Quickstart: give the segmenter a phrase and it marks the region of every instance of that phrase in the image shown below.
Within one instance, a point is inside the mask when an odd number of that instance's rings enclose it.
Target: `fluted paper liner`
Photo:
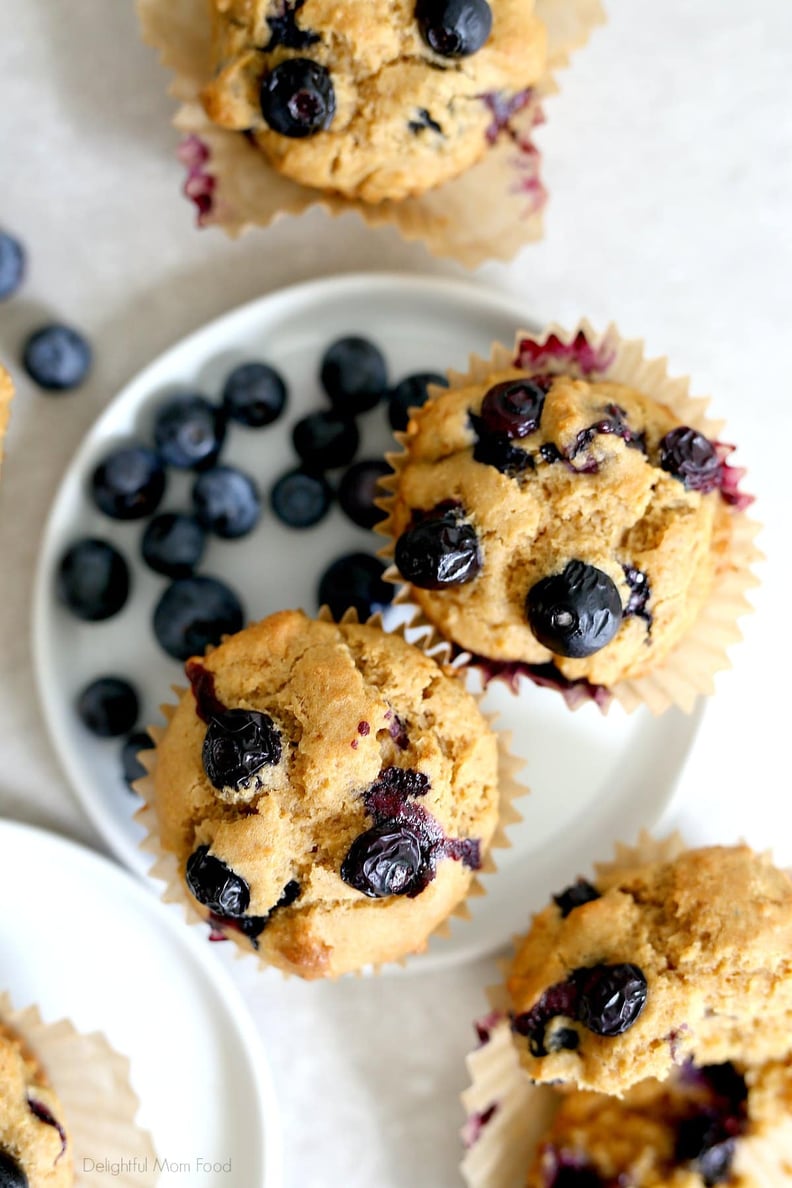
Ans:
[[[533,1083],[521,1065],[508,1020],[510,1005],[505,983],[512,960],[499,961],[503,982],[486,990],[491,1010],[485,1021],[489,1037],[465,1059],[471,1083],[460,1097],[467,1120],[461,1132],[466,1151],[460,1168],[468,1188],[525,1188],[528,1172],[565,1093],[571,1091]],[[758,1187],[789,1186],[792,1173],[792,1117],[775,1127],[741,1138],[733,1167]],[[617,843],[612,860],[594,864],[595,879],[648,863],[673,860],[687,848],[678,832],[661,839],[643,831],[633,845]],[[514,938],[514,950],[519,948],[521,937]]]
[[[135,1124],[139,1102],[130,1085],[128,1059],[115,1051],[102,1033],[81,1034],[66,1018],[50,1024],[43,1020],[37,1006],[15,1009],[8,995],[3,992],[0,996],[0,1020],[11,1028],[41,1064],[63,1108],[63,1123],[69,1138],[68,1152],[74,1162],[75,1188],[94,1188],[107,1181],[106,1176],[88,1170],[92,1163],[111,1162],[119,1167],[112,1179],[120,1188],[150,1188],[159,1178],[154,1166],[155,1151],[150,1135]]]
[[[736,620],[752,608],[745,593],[759,583],[751,568],[761,555],[754,542],[761,526],[742,510],[731,507],[732,534],[729,548],[699,617],[671,652],[646,675],[625,679],[603,689],[605,699],[601,706],[606,711],[612,694],[630,714],[642,703],[656,716],[675,706],[690,714],[699,696],[713,694],[715,673],[729,667],[728,647],[743,637]],[[541,359],[541,369],[544,374],[571,374],[628,385],[667,407],[684,424],[694,428],[712,440],[718,440],[724,424],[707,416],[709,399],[690,396],[688,377],[669,377],[666,358],[647,359],[642,340],[623,339],[613,323],[601,334],[585,319],[570,332],[553,323],[540,333],[520,329],[512,346],[494,343],[489,359],[472,354],[465,374],[451,369],[447,375],[449,390],[487,381],[491,373],[514,367],[520,344],[525,339],[549,349]],[[399,471],[409,459],[406,432],[394,434],[399,450],[386,456],[395,473],[381,480],[381,488],[389,493],[377,502],[387,515],[374,529],[389,540],[379,554],[392,562],[394,546],[391,512],[394,504]],[[392,563],[385,576],[400,587],[394,602],[412,609],[411,627],[424,627],[438,644],[445,637],[411,598],[409,589]],[[465,652],[454,663],[461,667],[471,659]],[[588,698],[584,697],[569,704],[575,709]],[[430,393],[439,394],[448,389],[430,387]]]
[[[11,404],[14,393],[14,387],[10,375],[0,362],[0,466],[2,465],[3,453],[3,444],[10,417]]]
[[[496,868],[492,850],[512,846],[506,832],[508,827],[523,819],[513,802],[518,797],[528,795],[530,790],[517,776],[525,765],[525,760],[516,758],[510,751],[511,734],[494,728],[497,715],[481,710],[481,696],[473,694],[480,711],[495,735],[498,748],[498,781],[499,797],[498,820],[479,872],[473,874],[467,894],[426,938],[449,936],[451,916],[466,920],[471,916],[467,900],[486,894],[486,886],[479,876],[495,874]],[[136,782],[134,787],[144,802],[135,817],[146,829],[146,836],[140,845],[141,849],[153,855],[155,860],[150,872],[152,877],[164,883],[163,902],[181,904],[189,923],[207,926],[208,921],[198,910],[185,888],[176,856],[164,849],[160,843],[155,805],[153,779],[156,762],[156,747],[165,732],[165,726],[151,726],[147,729],[154,743],[153,750],[140,752],[138,757],[149,774]],[[425,653],[450,674],[450,649],[430,636],[406,639],[410,626],[400,625],[388,633],[398,635]],[[263,955],[252,948],[244,938],[229,930],[226,938],[233,943],[236,957],[255,957],[262,968],[273,968]],[[165,703],[160,708],[167,724],[175,711],[177,703]],[[358,622],[358,614],[351,608],[337,621],[341,623]],[[319,621],[335,622],[327,607],[322,607],[316,616]],[[365,624],[384,630],[381,614],[374,614]],[[171,686],[177,702],[186,690],[183,686]],[[381,972],[381,965],[354,972]],[[398,961],[389,963],[403,965],[411,953],[407,952]],[[281,970],[284,977],[295,976]]]
[[[543,120],[541,101],[557,89],[550,72],[567,64],[573,51],[584,44],[595,26],[605,21],[600,0],[537,0],[536,9],[548,29],[548,74],[531,90],[531,102],[508,120],[508,133],[500,134],[479,163],[459,177],[419,197],[374,205],[304,186],[281,175],[269,163],[264,153],[239,133],[212,125],[198,96],[212,74],[208,0],[136,0],[144,39],[159,51],[162,61],[175,75],[170,91],[181,103],[173,122],[185,136],[180,154],[189,173],[184,192],[197,203],[200,226],[220,226],[233,237],[253,225],[266,227],[282,214],[297,215],[317,205],[334,217],[352,210],[371,226],[394,225],[406,240],[420,240],[437,256],[452,256],[472,269],[488,258],[511,259],[524,244],[541,236],[545,194],[538,172],[539,157],[530,140],[534,127]]]

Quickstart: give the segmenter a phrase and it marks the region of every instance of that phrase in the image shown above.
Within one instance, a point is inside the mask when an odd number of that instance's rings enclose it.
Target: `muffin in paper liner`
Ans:
[[[135,783],[134,787],[144,802],[135,817],[147,831],[140,848],[155,857],[150,875],[164,884],[162,901],[182,905],[188,923],[210,927],[210,940],[228,940],[232,942],[234,955],[239,958],[254,957],[262,968],[276,968],[240,934],[230,928],[218,933],[198,910],[185,888],[176,855],[161,846],[155,807],[153,776],[157,760],[157,747],[165,732],[165,727],[154,725],[147,728],[154,744],[154,749],[139,752],[139,760],[149,774]],[[497,746],[498,790],[498,815],[495,829],[480,868],[473,874],[465,896],[441,922],[428,934],[423,942],[388,964],[404,965],[408,956],[422,952],[432,936],[449,936],[451,917],[467,920],[470,916],[468,900],[486,894],[486,885],[481,876],[494,875],[496,868],[492,850],[511,847],[506,829],[523,818],[513,801],[518,797],[528,795],[531,789],[518,777],[526,762],[510,752],[510,734],[494,728],[496,716],[481,710],[480,698],[473,694],[482,716],[494,734]],[[421,632],[413,633],[407,625],[401,625],[386,634],[397,635],[427,655],[452,677],[455,672],[448,663],[449,649]],[[379,973],[383,965],[379,963],[348,971],[358,976],[370,972]],[[316,616],[317,621],[332,623],[336,621],[327,607],[322,607]],[[337,621],[342,624],[359,622],[357,611],[350,609]],[[167,724],[175,712],[176,703],[166,703],[160,707]],[[381,614],[375,614],[364,624],[383,630]],[[186,691],[185,687],[173,685],[172,690],[178,702]],[[283,977],[306,976],[286,969],[278,969]],[[332,979],[346,974],[318,974]]]
[[[469,1188],[525,1188],[528,1173],[561,1103],[574,1089],[535,1084],[521,1065],[509,1022],[509,1002],[505,981],[511,962],[506,959],[498,962],[504,981],[486,991],[491,1011],[475,1024],[480,1044],[465,1058],[471,1084],[460,1096],[466,1120],[460,1132],[464,1151],[461,1167],[462,1177]],[[792,1184],[792,1115],[769,1128],[741,1136],[733,1166],[740,1188],[773,1188]],[[674,859],[687,848],[679,833],[659,840],[643,831],[634,845],[617,844],[612,861],[594,864],[595,877],[645,863]],[[513,939],[516,950],[520,937]]]
[[[540,178],[538,152],[531,139],[534,128],[543,121],[542,101],[557,89],[550,72],[524,95],[523,100],[494,115],[486,155],[464,174],[417,197],[371,204],[301,185],[280,174],[242,133],[218,127],[208,119],[198,96],[211,75],[210,26],[207,0],[136,0],[144,39],[159,51],[163,64],[176,75],[170,90],[181,105],[173,122],[184,135],[179,155],[187,171],[184,193],[197,205],[199,226],[220,226],[233,237],[252,225],[266,227],[282,214],[297,215],[316,205],[335,216],[354,210],[369,226],[394,225],[406,240],[421,240],[434,255],[453,257],[472,269],[491,257],[508,261],[527,242],[540,238],[546,194]],[[548,33],[548,71],[566,66],[572,53],[586,42],[593,29],[605,19],[600,0],[537,0],[536,10]]]
[[[2,465],[3,453],[3,443],[7,430],[10,417],[11,405],[14,393],[14,385],[8,372],[0,362],[0,466]]]
[[[570,681],[559,672],[549,677],[542,666],[476,657],[454,644],[454,664],[478,673],[485,685],[491,680],[502,680],[516,694],[525,679],[560,690],[572,710],[591,699],[605,712],[615,697],[629,714],[643,703],[656,716],[675,706],[689,714],[700,696],[714,693],[714,674],[731,666],[727,649],[742,637],[736,620],[752,608],[745,593],[759,582],[751,568],[761,555],[754,542],[760,527],[744,510],[753,500],[738,489],[744,472],[725,461],[733,448],[719,441],[723,423],[707,416],[708,400],[690,396],[688,378],[671,378],[665,358],[647,359],[642,341],[623,339],[613,324],[600,334],[584,319],[570,332],[553,323],[540,333],[519,330],[513,346],[494,344],[488,360],[471,354],[467,372],[448,371],[448,388],[430,387],[430,397],[486,381],[492,374],[523,367],[529,374],[563,375],[595,381],[613,381],[634,389],[668,410],[681,424],[690,426],[714,441],[724,474],[721,495],[730,507],[731,536],[716,572],[713,586],[694,624],[665,657],[644,675],[618,680],[609,686],[593,685],[584,679]],[[407,463],[409,432],[394,433],[399,449],[386,456],[394,472],[381,480],[381,489],[387,493],[377,502],[385,514],[374,530],[389,539],[379,554],[392,563],[395,545],[393,515],[400,470]],[[442,628],[430,620],[393,564],[384,576],[399,587],[394,603],[412,610],[411,626],[427,629],[437,644],[444,639]]]
[[[115,1051],[101,1032],[80,1034],[66,1018],[53,1023],[44,1022],[36,1005],[15,1009],[8,995],[3,992],[0,996],[0,1021],[11,1029],[42,1066],[63,1108],[63,1122],[69,1138],[74,1170],[74,1184],[79,1188],[88,1188],[106,1182],[105,1172],[100,1174],[99,1165],[112,1166],[112,1182],[124,1188],[150,1188],[160,1178],[155,1168],[156,1153],[150,1135],[135,1123],[139,1102],[129,1082],[129,1060]]]

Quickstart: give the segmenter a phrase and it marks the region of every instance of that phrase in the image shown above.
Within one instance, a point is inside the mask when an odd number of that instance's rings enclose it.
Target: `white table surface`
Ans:
[[[747,839],[792,862],[792,837],[787,830],[790,777],[786,675],[790,664],[792,371],[788,359],[792,313],[792,8],[785,0],[609,1],[610,21],[563,79],[562,94],[547,104],[548,124],[540,132],[551,199],[545,240],[508,266],[487,265],[477,274],[481,282],[520,295],[539,320],[611,319],[693,377],[696,391],[714,394],[750,474],[767,560],[733,670],[720,676],[673,815],[695,841]],[[152,52],[139,44],[131,0],[6,0],[0,8],[0,223],[20,233],[30,250],[31,270],[23,295],[0,307],[0,357],[15,366],[22,336],[50,313],[86,328],[98,356],[91,382],[75,396],[51,400],[20,380],[2,479],[0,514],[0,813],[45,825],[103,849],[62,777],[43,729],[31,672],[28,618],[34,559],[45,514],[65,464],[96,415],[124,381],[177,338],[240,302],[296,280],[356,269],[463,272],[348,216],[332,225],[318,212],[233,243],[217,232],[198,233],[183,198],[164,77]],[[284,1115],[289,1187],[442,1188],[458,1183],[458,1093],[465,1085],[463,1057],[495,963],[486,961],[444,973],[324,985],[254,979],[241,963],[238,972],[272,1061]]]

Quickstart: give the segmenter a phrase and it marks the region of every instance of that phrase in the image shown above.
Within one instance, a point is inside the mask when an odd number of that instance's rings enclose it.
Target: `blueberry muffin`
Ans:
[[[566,1094],[528,1175],[527,1188],[607,1188],[628,1184],[633,1188],[706,1188],[723,1183],[736,1188],[768,1188],[768,1182],[752,1159],[750,1145],[757,1136],[771,1143],[780,1126],[787,1126],[792,1106],[792,1063],[789,1059],[746,1068],[727,1063],[699,1068],[687,1063],[666,1081],[648,1080],[634,1087],[621,1099],[588,1092]],[[789,1182],[790,1168],[777,1165],[783,1183]]]
[[[546,32],[531,0],[352,0],[212,0],[214,77],[201,94],[206,114],[217,125],[245,133],[279,172],[299,183],[372,203],[418,195],[455,177],[476,163],[495,140],[506,119],[530,102],[530,89],[546,71]]]
[[[2,463],[3,449],[3,442],[7,429],[10,416],[10,411],[14,390],[10,375],[0,363],[0,464]]]
[[[393,460],[399,472],[386,529],[395,540],[395,563],[412,599],[441,634],[495,673],[514,670],[562,687],[581,684],[600,689],[653,672],[691,629],[711,593],[716,577],[729,567],[734,498],[720,446],[680,421],[668,408],[630,386],[593,375],[548,374],[513,366],[441,393],[413,414],[405,438],[405,453]]]
[[[0,1022],[0,1184],[5,1188],[69,1188],[74,1182],[73,1164],[68,1134],[65,1129],[61,1106],[37,1060],[11,1029]]]
[[[189,685],[158,743],[152,790],[160,844],[175,856],[193,904],[219,934],[258,951],[265,961],[306,978],[334,976],[422,950],[429,935],[465,897],[490,845],[498,814],[497,743],[494,735],[463,685],[414,646],[371,625],[312,621],[299,611],[280,612],[230,638],[204,658],[187,662]]]
[[[786,1055],[792,1047],[792,879],[744,845],[684,851],[678,858],[599,873],[596,886],[581,880],[556,897],[534,920],[515,957],[507,984],[512,1009],[512,1029],[522,1063],[534,1081],[567,1083],[617,1096],[647,1077],[666,1078],[675,1066],[692,1059],[698,1066],[732,1061],[751,1065]]]

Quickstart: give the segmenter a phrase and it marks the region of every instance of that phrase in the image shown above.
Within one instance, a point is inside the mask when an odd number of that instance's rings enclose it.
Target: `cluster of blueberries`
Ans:
[[[238,596],[225,582],[197,572],[210,535],[229,541],[249,535],[260,519],[262,500],[255,480],[239,468],[219,462],[228,428],[233,422],[252,430],[267,427],[282,417],[288,402],[287,384],[276,370],[264,362],[248,362],[236,367],[226,379],[220,404],[192,391],[169,398],[155,411],[151,444],[132,442],[113,449],[95,467],[88,483],[91,500],[112,521],[147,520],[139,549],[148,568],[170,580],[153,610],[153,631],[159,644],[173,659],[184,661],[243,627],[246,614]],[[392,428],[405,428],[408,408],[424,403],[430,383],[445,384],[442,376],[431,373],[412,374],[390,389],[385,359],[376,344],[354,335],[333,342],[323,354],[319,376],[330,406],[302,417],[292,427],[292,440],[299,462],[276,480],[268,495],[272,513],[289,528],[301,530],[319,524],[335,501],[352,522],[370,530],[383,514],[376,506],[379,480],[391,469],[381,457],[354,461],[361,441],[357,417],[385,403]],[[56,580],[57,599],[74,615],[85,622],[102,622],[116,615],[127,602],[132,585],[129,562],[115,545],[99,537],[83,537],[72,543],[60,560]],[[150,745],[146,735],[137,730],[139,698],[131,682],[116,676],[103,676],[91,682],[78,696],[77,711],[86,728],[101,739],[128,735],[122,749],[122,770],[128,785],[143,775],[137,753]],[[364,619],[390,604],[394,588],[383,580],[384,565],[373,553],[353,552],[337,558],[319,578],[317,597],[337,618],[350,606]],[[160,511],[169,469],[194,474],[191,511]],[[332,483],[327,472],[341,472]]]

